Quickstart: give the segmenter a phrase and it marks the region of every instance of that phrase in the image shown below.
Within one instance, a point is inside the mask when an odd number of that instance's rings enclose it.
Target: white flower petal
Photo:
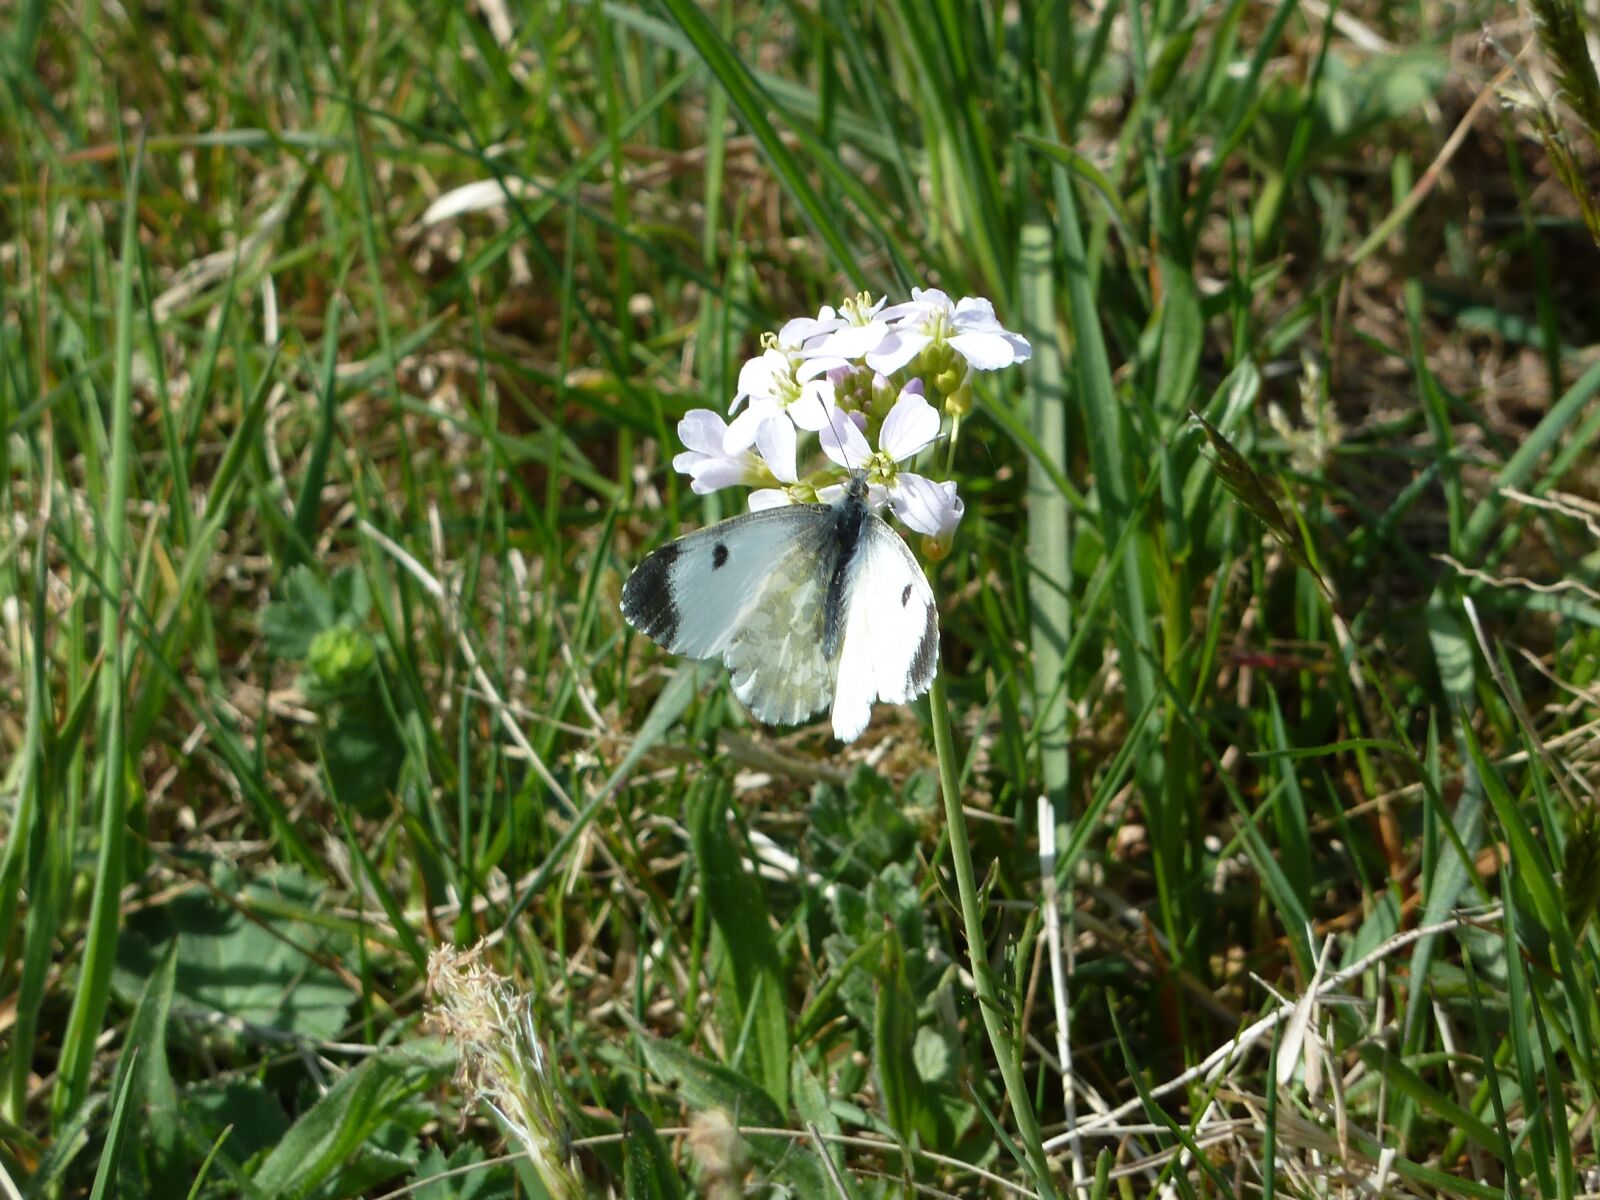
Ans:
[[[899,472],[889,490],[889,500],[893,513],[908,527],[929,536],[948,538],[964,514],[964,503],[956,493],[956,485],[952,482],[937,483],[915,473]]]
[[[721,453],[731,455],[743,453],[755,445],[758,432],[763,423],[781,412],[781,407],[769,399],[753,397],[749,406],[735,417],[728,427],[718,448]]]
[[[940,416],[921,394],[908,388],[901,392],[894,406],[884,420],[879,436],[879,448],[898,462],[909,459],[937,438],[940,426]]]
[[[811,432],[818,432],[839,421],[839,410],[833,385],[825,379],[813,379],[804,384],[801,397],[788,406],[787,413],[797,428]]]
[[[751,492],[748,498],[748,506],[750,511],[754,512],[787,505],[793,502],[787,491],[781,488],[760,488]]]
[[[815,353],[835,356],[844,360],[861,358],[875,349],[892,330],[887,322],[876,320],[866,325],[847,325],[829,334],[816,348]]]
[[[695,466],[692,477],[692,488],[696,493],[703,494],[726,487],[757,482],[761,477],[752,460],[727,457],[723,458],[707,458]]]
[[[788,420],[781,417],[771,417],[760,424],[756,436],[756,448],[770,471],[781,483],[798,483],[796,464],[797,437],[794,425]]]
[[[728,427],[721,415],[710,409],[695,409],[687,413],[678,423],[677,430],[680,439],[688,450],[705,454],[722,454],[724,449],[724,440]]]
[[[953,324],[962,331],[985,332],[1003,331],[1002,327],[996,316],[992,303],[988,299],[966,296],[956,304],[953,315]]]
[[[735,398],[729,412],[735,411],[746,397],[772,397],[776,390],[775,379],[778,374],[788,370],[790,365],[787,355],[776,349],[770,349],[744,363],[740,371]]]
[[[892,374],[911,362],[931,341],[929,336],[916,329],[897,327],[879,343],[878,347],[866,356],[866,363],[875,370],[886,375]]]
[[[795,379],[803,384],[836,368],[848,366],[847,360],[836,355],[819,352],[803,352],[807,355],[795,368]]]
[[[939,289],[924,289],[913,287],[911,300],[885,309],[879,314],[879,319],[894,324],[905,326],[919,325],[940,312],[949,316],[953,311],[953,307],[947,295]]]
[[[889,492],[880,484],[868,484],[867,506],[872,510],[882,509],[889,500]],[[817,490],[818,500],[823,503],[835,503],[843,494],[846,486],[843,482],[826,486]]]
[[[1017,335],[1004,332],[968,332],[957,334],[949,339],[950,346],[964,357],[973,368],[979,370],[995,370],[1026,361],[1031,357],[1031,347],[1026,340]]]
[[[825,453],[834,462],[849,469],[856,470],[864,469],[872,457],[871,448],[863,432],[853,420],[831,422],[819,432],[819,440]]]
[[[828,334],[846,322],[831,307],[824,305],[816,318],[795,318],[786,323],[778,332],[778,345],[788,348],[798,348],[812,338]]]

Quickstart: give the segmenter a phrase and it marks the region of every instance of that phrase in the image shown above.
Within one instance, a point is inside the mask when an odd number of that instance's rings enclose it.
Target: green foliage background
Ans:
[[[0,488],[0,1190],[29,1196],[295,1197],[769,1194],[1318,1194],[1383,1178],[1391,1195],[1574,1197],[1594,1193],[1600,1069],[1600,824],[1593,812],[1600,653],[1596,255],[1582,180],[1596,139],[1560,105],[1556,80],[1580,81],[1581,12],[1546,0],[1565,57],[1552,69],[1517,11],[1485,4],[791,2],[56,5],[18,0],[0,34]],[[716,671],[668,659],[624,628],[616,596],[629,567],[672,532],[735,512],[738,497],[695,498],[669,468],[680,415],[725,403],[761,332],[862,288],[901,299],[913,284],[986,296],[1036,347],[1029,366],[983,385],[953,462],[969,510],[951,557],[930,569],[944,623],[943,671],[1000,1015],[1052,1155],[1053,1182],[1031,1169],[977,1009],[925,705],[880,710],[860,744],[751,726]],[[509,1131],[454,1077],[455,1048],[426,1024],[429,950],[484,940],[484,961],[526,996],[565,1120],[553,1143],[566,1185],[500,1155]]]

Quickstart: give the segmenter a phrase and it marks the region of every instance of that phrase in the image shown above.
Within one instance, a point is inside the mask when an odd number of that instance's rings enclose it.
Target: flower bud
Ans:
[[[375,650],[371,639],[364,631],[337,625],[317,632],[310,644],[306,663],[317,684],[330,691],[342,691],[363,680],[375,661]]]
[[[880,373],[873,372],[870,383],[870,413],[880,419],[890,411],[898,397],[898,391],[888,378]]]
[[[924,348],[914,363],[914,373],[921,378],[934,380],[935,387],[938,388],[938,378],[945,372],[957,365],[955,352],[948,344],[941,341],[934,341]]]

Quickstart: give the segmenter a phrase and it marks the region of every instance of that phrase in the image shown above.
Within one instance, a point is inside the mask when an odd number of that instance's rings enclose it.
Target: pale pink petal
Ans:
[[[797,435],[793,423],[782,417],[771,417],[759,425],[756,436],[756,448],[770,471],[781,483],[798,483],[796,464]]]
[[[706,454],[722,454],[728,425],[719,414],[710,409],[695,409],[687,413],[678,423],[677,430],[680,440],[688,450]]]
[[[866,357],[867,364],[875,370],[887,375],[892,374],[908,364],[928,345],[932,338],[916,329],[897,327]]]
[[[939,414],[922,395],[909,389],[902,390],[895,404],[885,419],[879,435],[879,448],[898,462],[909,459],[937,438],[940,426]]]

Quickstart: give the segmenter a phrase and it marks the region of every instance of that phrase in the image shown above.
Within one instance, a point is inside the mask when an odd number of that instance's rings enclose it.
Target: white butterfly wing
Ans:
[[[928,690],[938,667],[938,611],[925,574],[904,541],[881,519],[870,514],[863,524],[843,596],[845,619],[836,677],[832,719],[835,736],[846,742],[856,739],[868,723],[874,700],[903,704]]]
[[[833,731],[841,741],[853,741],[866,727],[875,700],[901,704],[927,691],[937,670],[938,615],[928,580],[904,541],[879,517],[865,513],[840,595],[842,634],[833,657],[825,654],[828,588],[840,553],[837,506],[819,504],[787,506],[739,516],[671,542],[649,555],[629,577],[622,592],[622,610],[628,622],[669,651],[697,658],[723,658],[736,694],[756,718],[768,724],[795,724],[832,704]]]
[[[824,622],[826,592],[834,561],[829,518],[807,546],[778,560],[772,567],[724,656],[735,693],[755,717],[768,724],[795,724],[827,707],[833,694],[834,664],[825,653]]]
[[[735,693],[758,719],[773,724],[798,723],[826,706],[832,694],[833,668],[823,653],[823,606],[833,559],[829,552],[833,518],[831,505],[786,506],[737,516],[669,543],[649,555],[630,576],[622,592],[622,610],[629,623],[671,652],[698,658],[722,657],[730,672]]]

